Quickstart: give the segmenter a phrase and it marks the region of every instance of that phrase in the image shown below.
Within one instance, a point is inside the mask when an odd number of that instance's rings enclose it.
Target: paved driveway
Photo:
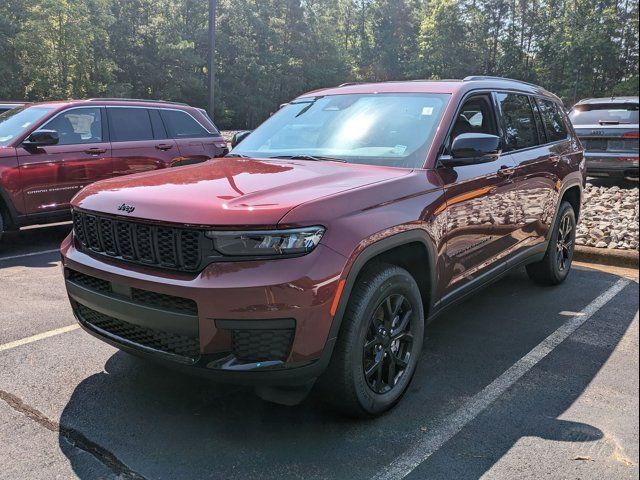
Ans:
[[[577,267],[565,284],[554,289],[531,285],[523,272],[516,272],[446,313],[429,326],[422,361],[408,393],[395,410],[373,421],[354,421],[334,416],[313,396],[295,409],[261,402],[249,388],[213,384],[141,361],[98,341],[76,328],[65,295],[56,247],[70,228],[65,225],[12,234],[0,244],[0,479],[80,478],[212,479],[365,479],[580,478],[609,479],[638,478],[638,282],[614,272]],[[634,278],[638,272],[621,272]]]

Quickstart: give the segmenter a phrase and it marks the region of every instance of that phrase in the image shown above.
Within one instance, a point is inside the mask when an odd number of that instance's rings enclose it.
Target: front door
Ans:
[[[440,167],[438,172],[444,185],[446,202],[446,240],[445,265],[447,284],[443,292],[445,297],[478,278],[492,268],[506,255],[513,244],[513,234],[515,227],[515,212],[517,208],[517,192],[514,187],[513,178],[515,164],[509,155],[502,155],[495,161],[471,165],[452,167]],[[491,94],[471,96],[463,105],[457,117],[450,137],[451,143],[457,135],[464,133],[481,133],[498,135],[497,120]]]
[[[21,146],[17,148],[18,160],[24,187],[23,194],[27,214],[45,213],[68,209],[72,197],[86,185],[111,176],[112,170],[110,145],[104,137],[102,108],[98,107],[78,107],[60,112],[41,128],[58,131],[59,141],[57,145],[35,148]]]

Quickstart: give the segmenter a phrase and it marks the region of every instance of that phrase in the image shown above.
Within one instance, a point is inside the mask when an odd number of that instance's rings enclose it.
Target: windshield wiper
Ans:
[[[281,159],[306,160],[313,161],[332,161],[344,163],[348,162],[346,160],[332,157],[324,156],[318,156],[310,155],[301,154],[297,155],[280,155],[268,158]]]
[[[247,155],[236,153],[230,153],[224,156],[226,158],[251,158]]]

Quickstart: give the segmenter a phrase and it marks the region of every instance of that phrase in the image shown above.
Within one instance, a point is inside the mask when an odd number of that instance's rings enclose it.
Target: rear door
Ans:
[[[113,172],[114,176],[124,175],[165,168],[172,165],[180,156],[176,142],[168,137],[157,109],[141,107],[124,107],[106,106],[109,125],[113,162]]]
[[[558,165],[563,159],[568,142],[568,131],[547,136],[545,127],[534,98],[523,93],[509,92],[497,92],[496,97],[499,108],[505,134],[505,149],[510,155],[516,165],[515,186],[517,190],[518,203],[514,220],[516,224],[514,254],[540,243],[544,242],[554,216],[558,192],[557,187],[559,183]],[[556,123],[559,119],[551,115],[553,103],[549,108],[550,119]]]
[[[182,165],[201,162],[219,156],[223,155],[226,145],[218,132],[212,132],[201,123],[194,117],[185,111],[176,109],[165,109],[160,110],[162,118],[168,134],[176,143],[181,156],[180,163]]]
[[[110,157],[110,144],[106,139],[105,116],[103,107],[73,107],[59,113],[39,128],[57,131],[60,139],[57,145],[35,148],[19,146],[17,150],[18,159],[24,191],[25,211],[29,214],[36,214],[68,209],[71,198],[81,189],[88,184],[112,176],[112,165]]]

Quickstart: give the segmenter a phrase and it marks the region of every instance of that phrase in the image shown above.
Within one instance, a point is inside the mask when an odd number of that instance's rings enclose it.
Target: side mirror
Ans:
[[[37,147],[57,145],[59,142],[59,135],[57,131],[53,130],[42,129],[34,132],[29,135],[23,142],[23,146],[28,147]]]
[[[456,136],[452,143],[450,156],[441,157],[440,161],[443,165],[451,167],[477,164],[490,162],[498,159],[502,151],[501,138],[495,135],[479,133],[466,133]]]
[[[234,148],[249,135],[253,131],[240,131],[233,135],[231,142],[231,147]]]

